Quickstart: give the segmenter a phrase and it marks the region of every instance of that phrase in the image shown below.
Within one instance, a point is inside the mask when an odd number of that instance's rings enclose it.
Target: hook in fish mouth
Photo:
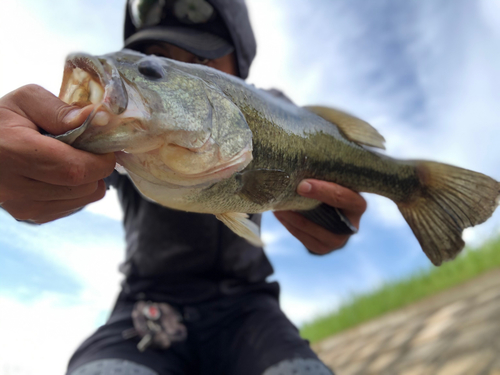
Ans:
[[[69,104],[84,107],[91,104],[98,105],[100,104],[111,113],[118,115],[122,113],[126,110],[128,103],[128,94],[118,71],[112,59],[108,58],[100,58],[82,53],[76,53],[68,56],[66,60],[63,79],[59,96],[61,100]]]

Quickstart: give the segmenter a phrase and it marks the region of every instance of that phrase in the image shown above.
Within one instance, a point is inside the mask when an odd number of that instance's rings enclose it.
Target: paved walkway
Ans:
[[[496,375],[500,375],[500,270],[495,270],[458,286],[329,338],[312,346],[325,363],[334,369],[337,375]]]

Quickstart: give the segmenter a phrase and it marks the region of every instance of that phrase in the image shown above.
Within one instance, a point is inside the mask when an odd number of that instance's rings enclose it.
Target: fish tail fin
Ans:
[[[480,173],[436,162],[418,161],[416,165],[422,188],[417,196],[409,201],[397,203],[399,209],[414,233],[425,253],[434,265],[438,266],[444,261],[454,259],[464,246],[462,235],[464,229],[484,222],[492,215],[499,203],[500,195],[500,183],[493,179]]]

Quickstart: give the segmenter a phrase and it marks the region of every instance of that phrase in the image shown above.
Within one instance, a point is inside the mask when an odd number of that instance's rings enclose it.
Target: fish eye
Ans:
[[[138,67],[138,71],[144,76],[148,78],[154,79],[158,79],[163,78],[164,74],[163,68],[158,64],[148,59],[139,62]]]

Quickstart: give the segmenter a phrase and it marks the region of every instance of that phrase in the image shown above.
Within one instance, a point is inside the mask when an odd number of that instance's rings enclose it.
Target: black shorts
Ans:
[[[290,363],[300,363],[309,369],[310,365],[320,370],[311,369],[310,374],[331,374],[310,348],[308,342],[300,337],[297,329],[280,310],[277,298],[267,293],[256,292],[238,296],[224,297],[218,300],[191,306],[174,306],[186,316],[183,323],[187,326],[188,336],[186,341],[175,343],[168,349],[147,348],[142,354],[136,347],[139,339],[123,339],[122,332],[133,327],[131,312],[136,301],[119,298],[109,320],[81,345],[70,360],[68,373],[89,371],[75,371],[92,363],[104,363],[104,360],[122,360],[145,367],[160,375],[182,374],[213,375],[246,375],[277,374],[286,373],[281,370],[274,372],[273,368],[290,367]]]

